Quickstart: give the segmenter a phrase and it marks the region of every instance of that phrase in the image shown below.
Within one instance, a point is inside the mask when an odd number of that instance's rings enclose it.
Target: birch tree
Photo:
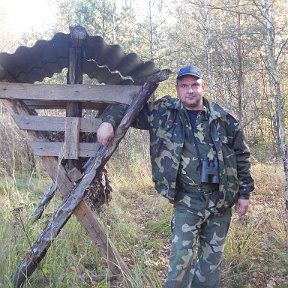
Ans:
[[[285,189],[286,211],[286,217],[288,221],[288,156],[286,139],[285,130],[285,122],[283,105],[284,103],[284,98],[282,94],[281,89],[278,72],[277,65],[277,59],[279,59],[279,55],[276,55],[275,46],[275,37],[276,33],[275,29],[275,25],[273,17],[273,8],[271,0],[262,0],[260,4],[253,0],[254,5],[259,9],[263,18],[263,24],[265,29],[266,43],[266,57],[267,69],[269,74],[270,82],[272,86],[271,92],[271,96],[275,98],[276,102],[276,109],[278,124],[278,134],[280,146],[281,158],[282,158],[285,177]],[[287,38],[284,42],[284,45],[287,45]],[[281,47],[280,54],[283,50]]]

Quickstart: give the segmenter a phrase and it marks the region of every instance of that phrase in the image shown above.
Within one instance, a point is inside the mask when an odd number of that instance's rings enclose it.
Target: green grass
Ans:
[[[121,164],[118,159],[114,159],[110,165],[109,173],[113,189],[112,200],[99,217],[108,236],[114,244],[131,271],[130,275],[126,275],[126,280],[135,288],[149,287],[156,288],[162,287],[166,273],[169,250],[170,221],[173,210],[171,205],[154,191],[150,177],[149,165],[143,164],[127,163],[126,169],[117,169]],[[285,226],[284,193],[284,183],[280,166],[258,164],[253,166],[253,172],[257,187],[252,199],[251,208],[246,216],[240,219],[234,214],[226,245],[221,282],[221,288],[248,287],[287,287],[288,266],[287,251],[287,232]],[[42,194],[48,186],[50,181],[42,175],[32,174],[10,177],[1,177],[0,182],[0,219],[1,223],[0,240],[0,287],[13,287],[13,276],[17,268],[29,250],[29,243],[34,243],[57,207],[61,201],[57,195],[51,202],[40,220],[33,224],[28,221],[29,216],[38,202]],[[49,249],[47,254],[29,280],[25,283],[25,287],[128,287],[125,283],[117,283],[111,286],[105,278],[107,274],[107,264],[74,216],[72,216]],[[94,275],[103,276],[102,280],[95,282]]]

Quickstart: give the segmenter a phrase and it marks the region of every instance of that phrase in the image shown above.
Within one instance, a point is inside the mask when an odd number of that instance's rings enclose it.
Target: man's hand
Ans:
[[[97,131],[97,138],[98,142],[104,146],[108,145],[111,140],[113,139],[114,135],[114,131],[113,127],[110,123],[106,122],[103,122],[99,127]]]
[[[247,199],[238,199],[235,206],[235,210],[237,211],[239,217],[241,217],[241,216],[245,215],[248,210],[249,204],[249,200]]]

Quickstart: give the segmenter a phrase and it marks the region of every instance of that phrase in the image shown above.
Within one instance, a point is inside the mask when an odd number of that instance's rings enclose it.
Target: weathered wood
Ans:
[[[12,115],[14,120],[20,129],[26,130],[43,131],[65,131],[65,123],[70,117],[46,116],[16,115]],[[79,132],[86,132],[95,133],[102,122],[102,120],[98,118],[79,118],[80,123]]]
[[[87,32],[85,28],[79,25],[78,25],[76,26],[75,26],[70,29],[70,33],[73,47],[82,47],[84,43],[87,36]]]
[[[69,170],[67,174],[67,175],[71,181],[72,182],[74,183],[75,182],[81,179],[83,175],[82,174],[77,168],[76,168]]]
[[[20,276],[22,281],[23,281],[23,275],[30,276],[36,268],[38,264],[45,255],[52,242],[59,233],[72,214],[74,210],[81,202],[87,191],[87,189],[95,177],[101,170],[116,149],[121,140],[124,136],[136,115],[142,108],[150,96],[156,89],[158,86],[158,82],[165,80],[169,77],[170,71],[164,70],[156,74],[149,81],[145,83],[132,103],[128,108],[121,122],[115,132],[115,136],[110,144],[106,147],[101,147],[93,160],[86,170],[87,172],[78,185],[76,185],[67,198],[63,202],[55,213],[53,218],[47,225],[32,247],[31,251],[26,256],[18,268],[15,278],[16,287],[20,287],[24,283],[18,281]]]
[[[27,106],[30,109],[38,109],[36,110],[45,109],[45,110],[52,109],[66,109],[66,102],[62,101],[38,100],[23,100],[23,101]],[[103,111],[109,104],[102,102],[82,101],[82,109],[89,110],[98,110]],[[122,101],[118,102],[121,103],[121,102]]]
[[[63,142],[48,142],[30,141],[28,140],[27,142],[29,146],[32,150],[35,155],[40,156],[53,156],[58,157],[61,159],[72,159],[70,158],[66,158],[65,151],[65,143]],[[91,143],[81,142],[79,145],[78,156],[81,157],[90,157],[94,156],[96,152],[96,148],[95,143]]]
[[[76,26],[77,27],[72,28],[71,38],[73,46],[70,50],[69,55],[69,68],[67,78],[67,83],[72,85],[77,84],[83,84],[83,54],[82,45],[83,45],[87,35],[85,28],[80,27]],[[67,146],[67,148],[65,144],[65,158],[68,159],[66,166],[67,171],[77,168],[77,169],[81,169],[80,162],[75,160],[78,158],[78,144],[76,141],[77,139],[79,143],[79,133],[70,138],[71,135],[68,128],[68,136],[65,135],[65,143]],[[66,103],[66,117],[82,117],[82,104],[80,101],[74,102],[71,101]],[[76,132],[76,130],[73,131]]]
[[[82,48],[80,47],[72,47],[74,48],[70,48],[69,61],[68,84],[82,84],[83,82],[83,73]],[[81,103],[78,98],[78,102],[72,101],[67,102],[66,107],[66,116],[69,117],[81,117],[82,115],[82,103]],[[80,41],[81,44],[84,41]],[[76,35],[73,36],[77,37]]]
[[[78,117],[68,117],[70,118],[66,119],[65,126],[65,139],[64,148],[65,146],[64,157],[66,159],[78,159],[79,155],[79,144],[80,132],[79,134],[80,128],[80,118]]]
[[[122,259],[113,243],[111,241],[105,232],[101,223],[94,215],[93,211],[87,205],[84,201],[81,201],[76,208],[74,212],[77,216],[77,220],[81,219],[81,224],[85,227],[94,243],[99,250],[102,255],[106,255],[105,260],[112,274],[117,275],[122,274],[127,276],[130,275],[130,271]],[[130,287],[127,282],[127,288]],[[91,221],[91,219],[95,219],[95,221]]]
[[[103,258],[105,259],[110,270],[114,275],[118,275],[122,273],[125,275],[130,275],[130,270],[122,259],[117,250],[109,238],[106,234],[101,224],[87,203],[83,199],[76,208],[74,212],[78,220],[84,227],[86,231],[96,246],[99,250]],[[58,164],[52,157],[41,157],[42,162],[45,170],[54,181],[57,179],[58,180],[57,185],[63,198],[65,198],[69,195],[72,190],[74,186],[70,181],[63,166]],[[14,282],[15,287],[21,287],[22,284],[15,285],[17,277],[22,277],[16,282],[23,283],[26,281],[26,274],[22,276],[23,273],[20,274],[16,272]],[[128,283],[126,287],[129,287]]]
[[[100,251],[104,259],[108,259],[108,265],[111,272],[116,275],[122,272],[123,273],[129,275],[129,269],[115,249],[98,220],[91,210],[88,204],[87,205],[84,199],[75,210],[74,212],[78,220],[84,227],[90,237]],[[67,176],[65,168],[58,163],[58,159],[53,157],[41,157],[42,163],[45,170],[56,184],[63,198],[65,198],[72,190],[74,186]],[[31,115],[36,113],[28,109],[24,103],[20,101],[2,100],[3,105],[7,108],[11,115],[15,114],[22,115]],[[20,287],[27,279],[25,271],[23,269],[20,273],[16,273],[14,283],[15,287]],[[28,137],[31,139],[40,139],[47,140],[43,136],[41,132],[27,131]],[[35,267],[36,270],[37,265]]]
[[[40,218],[41,218],[42,215],[44,210],[47,206],[53,197],[54,197],[57,186],[55,182],[52,182],[42,197],[39,203],[34,210],[30,216],[31,217],[29,217],[32,222],[34,222]]]
[[[132,100],[139,91],[142,86],[126,85],[96,85],[76,84],[72,85],[66,84],[36,84],[0,82],[0,99],[34,100],[60,101],[64,101],[65,103],[78,101],[85,102],[87,101],[92,102],[119,103],[130,104]]]

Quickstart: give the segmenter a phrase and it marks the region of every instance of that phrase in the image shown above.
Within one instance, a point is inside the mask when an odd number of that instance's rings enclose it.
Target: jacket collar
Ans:
[[[228,114],[222,107],[217,104],[218,103],[208,101],[205,97],[203,100],[204,102],[204,106],[207,107],[207,108],[209,112],[209,120],[210,124],[213,120],[226,116]]]
[[[174,109],[184,109],[184,108],[180,100],[178,99],[180,98],[176,98],[174,97],[168,96],[165,101],[164,104],[167,108]]]

